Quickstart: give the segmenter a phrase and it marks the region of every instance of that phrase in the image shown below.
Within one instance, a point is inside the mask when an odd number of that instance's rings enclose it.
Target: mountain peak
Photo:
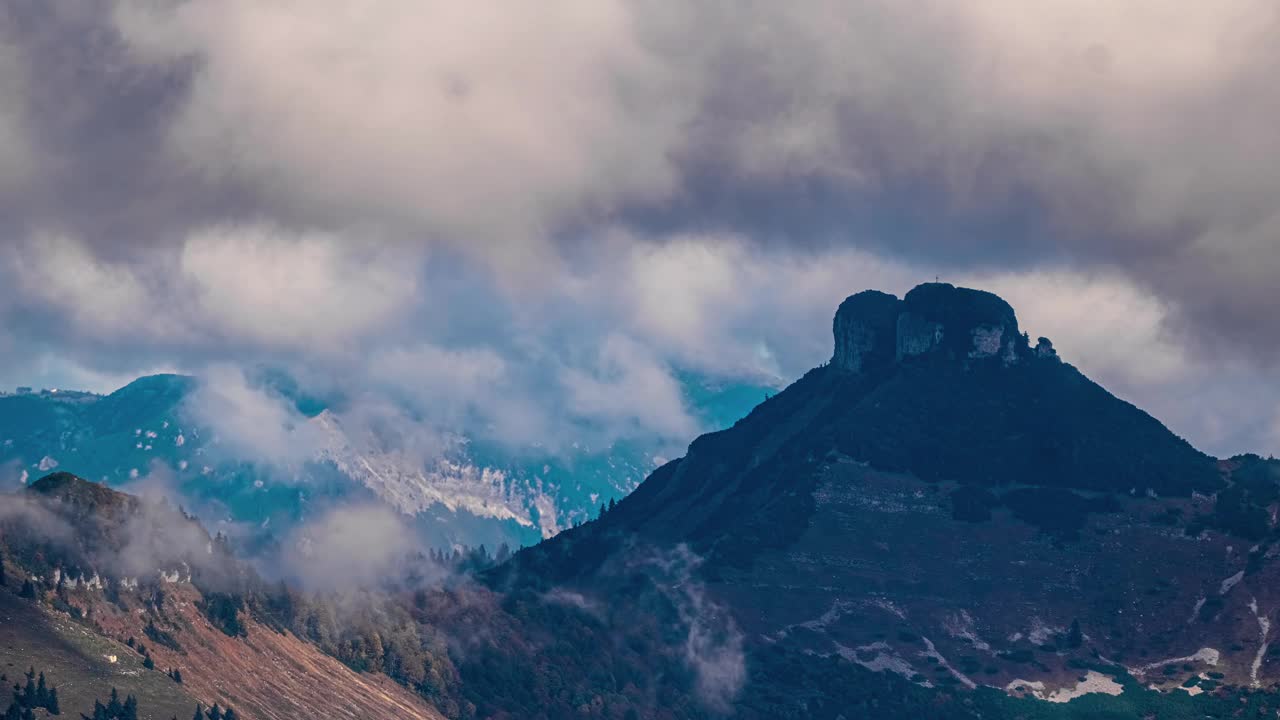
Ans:
[[[833,322],[835,348],[832,364],[854,372],[859,372],[868,367],[891,363],[895,357],[897,320],[902,311],[902,301],[893,295],[875,290],[867,290],[848,297],[839,307]]]
[[[993,293],[934,282],[918,285],[900,299],[893,295],[875,290],[864,291],[851,296],[840,305],[833,322],[834,350],[832,365],[856,373],[881,368],[922,356],[938,356],[968,360],[1000,357],[1006,364],[1014,362],[1027,353],[1026,341],[1020,334],[1015,312],[1007,302]]]
[[[49,496],[80,495],[95,492],[99,490],[115,494],[111,490],[68,472],[57,472],[46,475],[28,486],[28,491]]]
[[[69,505],[86,509],[95,509],[109,511],[117,509],[132,510],[136,507],[138,502],[136,498],[82,478],[66,471],[47,475],[28,486],[27,492],[57,500]]]

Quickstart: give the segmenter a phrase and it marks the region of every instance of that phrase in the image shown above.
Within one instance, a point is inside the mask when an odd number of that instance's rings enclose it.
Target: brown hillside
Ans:
[[[106,634],[120,641],[132,636],[146,645],[158,669],[180,668],[186,691],[207,704],[231,705],[247,720],[289,720],[319,717],[356,720],[391,718],[407,720],[444,720],[442,716],[417,696],[380,674],[358,674],[292,634],[277,632],[246,618],[247,637],[231,638],[211,625],[198,609],[199,593],[190,586],[171,585],[160,613],[169,621],[163,624],[182,649],[176,651],[146,637],[147,614],[124,612],[106,602],[96,602],[94,618]]]

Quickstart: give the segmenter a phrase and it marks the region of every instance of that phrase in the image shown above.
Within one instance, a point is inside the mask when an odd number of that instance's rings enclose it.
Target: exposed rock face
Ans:
[[[988,347],[993,336],[999,337],[998,343],[1006,343],[1019,338],[1019,328],[1013,308],[993,293],[965,288],[959,288],[943,283],[927,283],[916,287],[904,296],[903,305],[907,311],[941,326],[941,335],[935,346],[946,350],[958,357],[992,357],[1000,354],[998,349],[991,351]]]
[[[924,354],[941,345],[945,335],[944,328],[940,323],[926,319],[914,313],[904,311],[897,319],[896,359],[901,360],[905,358]]]
[[[1040,337],[1035,348],[1036,357],[1057,359],[1057,354],[1052,343],[1048,338]]]
[[[973,341],[973,348],[969,353],[970,358],[992,357],[1000,353],[1002,346],[1004,327],[979,326],[971,330]]]
[[[880,291],[868,290],[849,297],[839,307],[833,322],[835,348],[832,362],[835,366],[859,373],[865,366],[891,361],[894,356],[896,326],[902,303],[897,297]]]
[[[950,358],[965,360],[998,358],[1008,365],[1029,354],[1025,340],[1020,334],[1015,314],[1011,306],[995,294],[939,283],[928,283],[916,287],[902,299],[877,291],[866,291],[850,297],[839,307],[834,323],[835,347],[832,365],[855,373],[939,352]]]

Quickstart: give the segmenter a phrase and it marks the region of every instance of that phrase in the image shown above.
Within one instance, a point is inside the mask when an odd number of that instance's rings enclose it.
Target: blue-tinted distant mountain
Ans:
[[[315,446],[303,460],[284,466],[253,461],[226,447],[213,429],[196,422],[187,403],[200,386],[196,378],[173,375],[146,376],[109,395],[45,390],[0,396],[0,463],[8,482],[20,483],[58,468],[123,488],[158,472],[187,505],[211,523],[233,522],[235,532],[261,540],[275,538],[305,519],[337,504],[377,499],[417,518],[425,543],[433,545],[528,545],[595,516],[601,505],[625,495],[666,458],[667,449],[652,440],[626,438],[602,448],[576,443],[568,453],[548,453],[532,448],[516,452],[502,446],[472,441],[459,433],[439,455],[425,462],[398,450],[365,425],[353,430],[343,415],[344,397],[309,394],[284,372],[261,371],[254,380],[295,406]],[[690,408],[704,428],[724,427],[745,414],[770,391],[762,385],[741,382],[715,383],[694,374],[682,376]]]

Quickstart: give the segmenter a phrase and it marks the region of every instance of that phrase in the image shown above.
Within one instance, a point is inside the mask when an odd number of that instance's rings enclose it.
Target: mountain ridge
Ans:
[[[1145,688],[1265,688],[1280,680],[1280,657],[1272,651],[1268,629],[1278,608],[1280,463],[1250,456],[1219,461],[1197,450],[1145,412],[1107,392],[1057,356],[1047,338],[1032,346],[1007,303],[990,294],[931,283],[908,294],[910,302],[874,292],[850,296],[833,321],[834,355],[728,429],[696,438],[686,455],[663,466],[601,518],[521,552],[485,577],[501,592],[548,593],[567,586],[591,599],[637,592],[636,558],[691,554],[696,559],[674,587],[698,584],[701,606],[731,620],[744,649],[747,675],[773,688],[764,672],[780,657],[809,657],[803,677],[835,659],[926,688],[993,689],[1040,700],[1069,699],[1092,692],[1123,693],[1119,706],[1151,705]],[[759,695],[734,707],[759,708]]]
[[[1280,462],[1251,455],[1216,461],[1058,358],[1046,338],[1032,346],[1008,304],[991,294],[931,283],[901,299],[882,293],[859,293],[842,304],[833,321],[833,356],[728,428],[696,438],[685,456],[660,466],[634,492],[593,519],[524,550],[482,575],[436,586],[393,588],[344,632],[322,622],[327,610],[285,589],[220,594],[207,606],[233,636],[242,621],[271,617],[307,636],[354,669],[386,672],[436,702],[452,718],[744,718],[930,717],[935,718],[1225,718],[1280,710],[1280,658],[1270,630],[1280,615]]]
[[[911,474],[930,483],[954,482],[962,488],[1056,487],[1071,492],[1188,497],[1195,492],[1214,493],[1225,485],[1215,459],[1197,450],[1146,413],[1107,392],[1057,356],[1046,338],[1033,348],[1019,330],[1013,309],[994,294],[932,283],[915,288],[903,300],[877,291],[858,293],[842,303],[833,323],[834,357],[761,404],[731,428],[695,438],[685,456],[657,470],[600,525],[652,533],[666,541],[684,537],[705,548],[700,541],[738,531],[741,518],[761,517],[763,508],[793,518],[803,517],[810,487],[803,484],[832,453],[887,471]],[[743,540],[743,546],[765,547],[786,537],[787,527],[774,524]],[[722,507],[719,520],[699,507]],[[776,475],[784,470],[792,479],[783,483]],[[751,496],[756,506],[740,504]]]
[[[249,382],[293,417],[281,440],[298,444],[281,450],[282,462],[261,456],[261,449],[235,436],[224,437],[210,413],[235,413],[234,399],[220,398],[217,384],[181,374],[141,377],[107,396],[54,390],[0,396],[0,478],[11,478],[15,486],[62,467],[121,488],[158,471],[161,481],[183,497],[183,504],[210,524],[269,544],[334,507],[353,501],[380,502],[415,520],[426,541],[438,547],[531,544],[589,517],[600,505],[632,490],[668,451],[665,443],[625,438],[607,447],[576,446],[561,453],[512,449],[493,442],[478,442],[459,433],[446,433],[427,457],[407,439],[359,414],[343,416],[343,397],[314,398],[285,374],[261,370]],[[709,426],[720,426],[740,416],[759,395],[745,384],[718,387],[691,375],[682,379],[692,409]]]

